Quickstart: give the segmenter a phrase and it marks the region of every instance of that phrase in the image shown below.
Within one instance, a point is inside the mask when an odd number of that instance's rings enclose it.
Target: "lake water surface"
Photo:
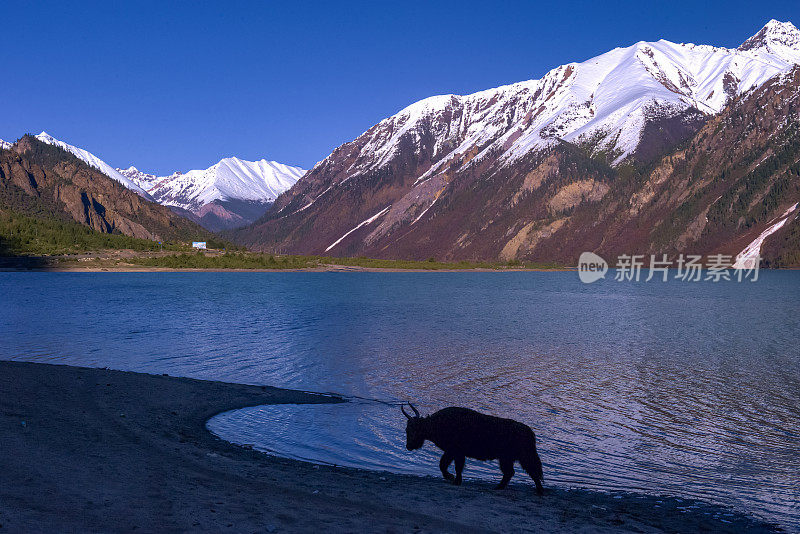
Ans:
[[[573,273],[0,273],[0,358],[94,366],[340,393],[355,401],[343,405],[258,407],[221,414],[209,422],[210,429],[226,439],[289,457],[342,465],[438,476],[436,450],[429,445],[414,454],[404,450],[404,418],[395,403],[411,399],[424,414],[449,405],[462,405],[523,421],[536,430],[547,485],[629,490],[688,496],[725,504],[800,531],[800,272],[762,272],[756,283],[624,283],[607,280],[584,286]],[[465,476],[499,480],[498,466],[468,461]],[[520,469],[512,483],[530,483]]]

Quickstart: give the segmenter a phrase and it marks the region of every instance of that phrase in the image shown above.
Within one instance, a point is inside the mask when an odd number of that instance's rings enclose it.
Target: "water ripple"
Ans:
[[[713,501],[763,516],[799,532],[800,368],[799,272],[766,272],[756,284],[580,284],[573,273],[347,273],[278,273],[104,274],[0,273],[0,357],[115,368],[339,393],[361,399],[348,405],[259,407],[236,411],[215,418],[209,426],[226,438],[286,456],[320,462],[438,476],[436,451],[427,446],[420,454],[404,451],[404,420],[395,403],[413,399],[425,413],[449,405],[462,405],[527,422],[537,431],[548,484],[675,494]],[[497,465],[468,462],[467,476],[498,479]]]

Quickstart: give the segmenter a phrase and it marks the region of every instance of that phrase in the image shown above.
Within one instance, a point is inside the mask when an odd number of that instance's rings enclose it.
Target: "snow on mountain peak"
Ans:
[[[92,167],[98,170],[110,178],[120,183],[127,188],[148,199],[153,200],[150,196],[144,189],[93,154],[85,150],[66,143],[55,138],[44,131],[34,137],[44,143],[56,146],[72,154]]]
[[[9,149],[12,147],[13,143],[7,142],[1,139],[0,140],[0,149]]]
[[[235,157],[225,158],[208,169],[189,171],[185,173],[176,172],[169,176],[160,177],[140,171],[134,165],[125,169],[113,168],[95,155],[61,141],[44,131],[35,136],[39,141],[62,148],[98,170],[149,200],[154,200],[162,204],[195,210],[216,200],[241,200],[261,202],[271,202],[291,186],[306,172],[302,169],[263,159],[252,162]]]
[[[787,46],[796,46],[800,41],[800,31],[791,21],[782,22],[772,18],[762,29],[769,40],[780,42]]]
[[[359,151],[346,175],[352,177],[383,166],[401,150],[430,148],[435,162],[426,173],[418,178],[419,183],[447,168],[447,162],[462,159],[465,154],[476,154],[466,159],[476,165],[484,156],[500,153],[508,163],[536,149],[545,148],[559,141],[590,144],[596,149],[615,154],[618,163],[636,151],[646,124],[651,120],[720,112],[731,99],[800,64],[800,32],[789,22],[770,21],[765,27],[738,49],[692,44],[678,44],[663,39],[653,42],[640,41],[629,46],[617,48],[582,62],[565,64],[551,70],[541,78],[516,83],[463,96],[450,94],[435,96],[414,103],[369,129],[353,143]]]
[[[157,179],[155,175],[146,173],[139,170],[134,166],[130,166],[129,168],[125,169],[118,168],[116,169],[119,173],[127,178],[146,191],[150,190]]]
[[[216,200],[242,200],[260,202],[272,202],[283,192],[288,189],[305,173],[303,169],[263,159],[258,161],[248,161],[235,157],[228,157],[206,169],[191,170],[184,173],[176,172],[168,176],[157,177],[140,171],[133,167],[120,172],[125,175],[145,189],[160,203],[194,211]]]
[[[758,32],[743,43],[738,49],[742,51],[758,51],[770,53],[792,63],[797,63],[800,59],[800,31],[790,22],[783,22],[772,19]]]

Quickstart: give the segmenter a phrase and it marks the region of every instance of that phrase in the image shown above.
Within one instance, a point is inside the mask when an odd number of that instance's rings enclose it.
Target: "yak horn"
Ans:
[[[409,406],[413,411],[415,415],[414,417],[413,417],[406,412],[403,405],[401,405],[401,410],[404,415],[409,419],[411,419],[415,417],[420,417],[420,413],[419,412],[411,403],[407,403]]]

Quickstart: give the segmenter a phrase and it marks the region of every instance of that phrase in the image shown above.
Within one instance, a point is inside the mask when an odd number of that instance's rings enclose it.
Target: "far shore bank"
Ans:
[[[222,441],[205,430],[206,420],[220,412],[258,404],[342,402],[336,397],[264,386],[222,383],[120,371],[44,364],[0,361],[1,411],[4,444],[0,451],[0,525],[7,532],[151,532],[174,531],[211,532],[676,532],[775,532],[774,527],[721,507],[669,497],[547,488],[544,497],[537,497],[529,485],[512,483],[506,491],[493,491],[488,483],[471,482],[457,488],[436,477],[416,477],[318,465],[272,457]]]
[[[493,267],[475,266],[465,266],[451,267],[438,262],[434,265],[427,265],[427,262],[400,262],[413,264],[413,267],[376,266],[329,263],[317,263],[312,266],[264,268],[256,267],[177,267],[131,263],[119,258],[99,258],[75,259],[45,256],[39,257],[0,258],[0,272],[173,272],[498,272],[554,272],[575,271],[574,267],[559,266],[553,267],[497,266]]]
[[[469,271],[484,272],[571,270],[560,264],[552,262],[539,263],[514,260],[506,261],[441,261],[431,258],[424,260],[406,260],[359,257],[343,257],[296,255],[283,255],[245,251],[201,250],[192,252],[158,251],[119,249],[65,254],[0,256],[0,270],[20,270],[78,272],[167,272],[171,271],[184,272],[206,271],[211,272],[237,271],[246,272],[287,272],[298,271],[321,272],[337,271],[372,272],[438,271],[453,272]]]
[[[133,265],[118,265],[103,267],[69,265],[44,268],[0,268],[0,272],[6,271],[21,272],[123,272],[137,273],[158,272],[233,272],[274,273],[283,272],[287,273],[298,272],[371,272],[375,273],[386,272],[400,273],[404,272],[415,273],[448,273],[469,272],[492,273],[515,272],[555,272],[574,271],[574,268],[551,269],[524,269],[520,268],[498,269],[479,268],[469,269],[416,269],[378,268],[355,266],[345,266],[333,265],[310,268],[286,269],[202,268],[185,268],[145,267]]]

